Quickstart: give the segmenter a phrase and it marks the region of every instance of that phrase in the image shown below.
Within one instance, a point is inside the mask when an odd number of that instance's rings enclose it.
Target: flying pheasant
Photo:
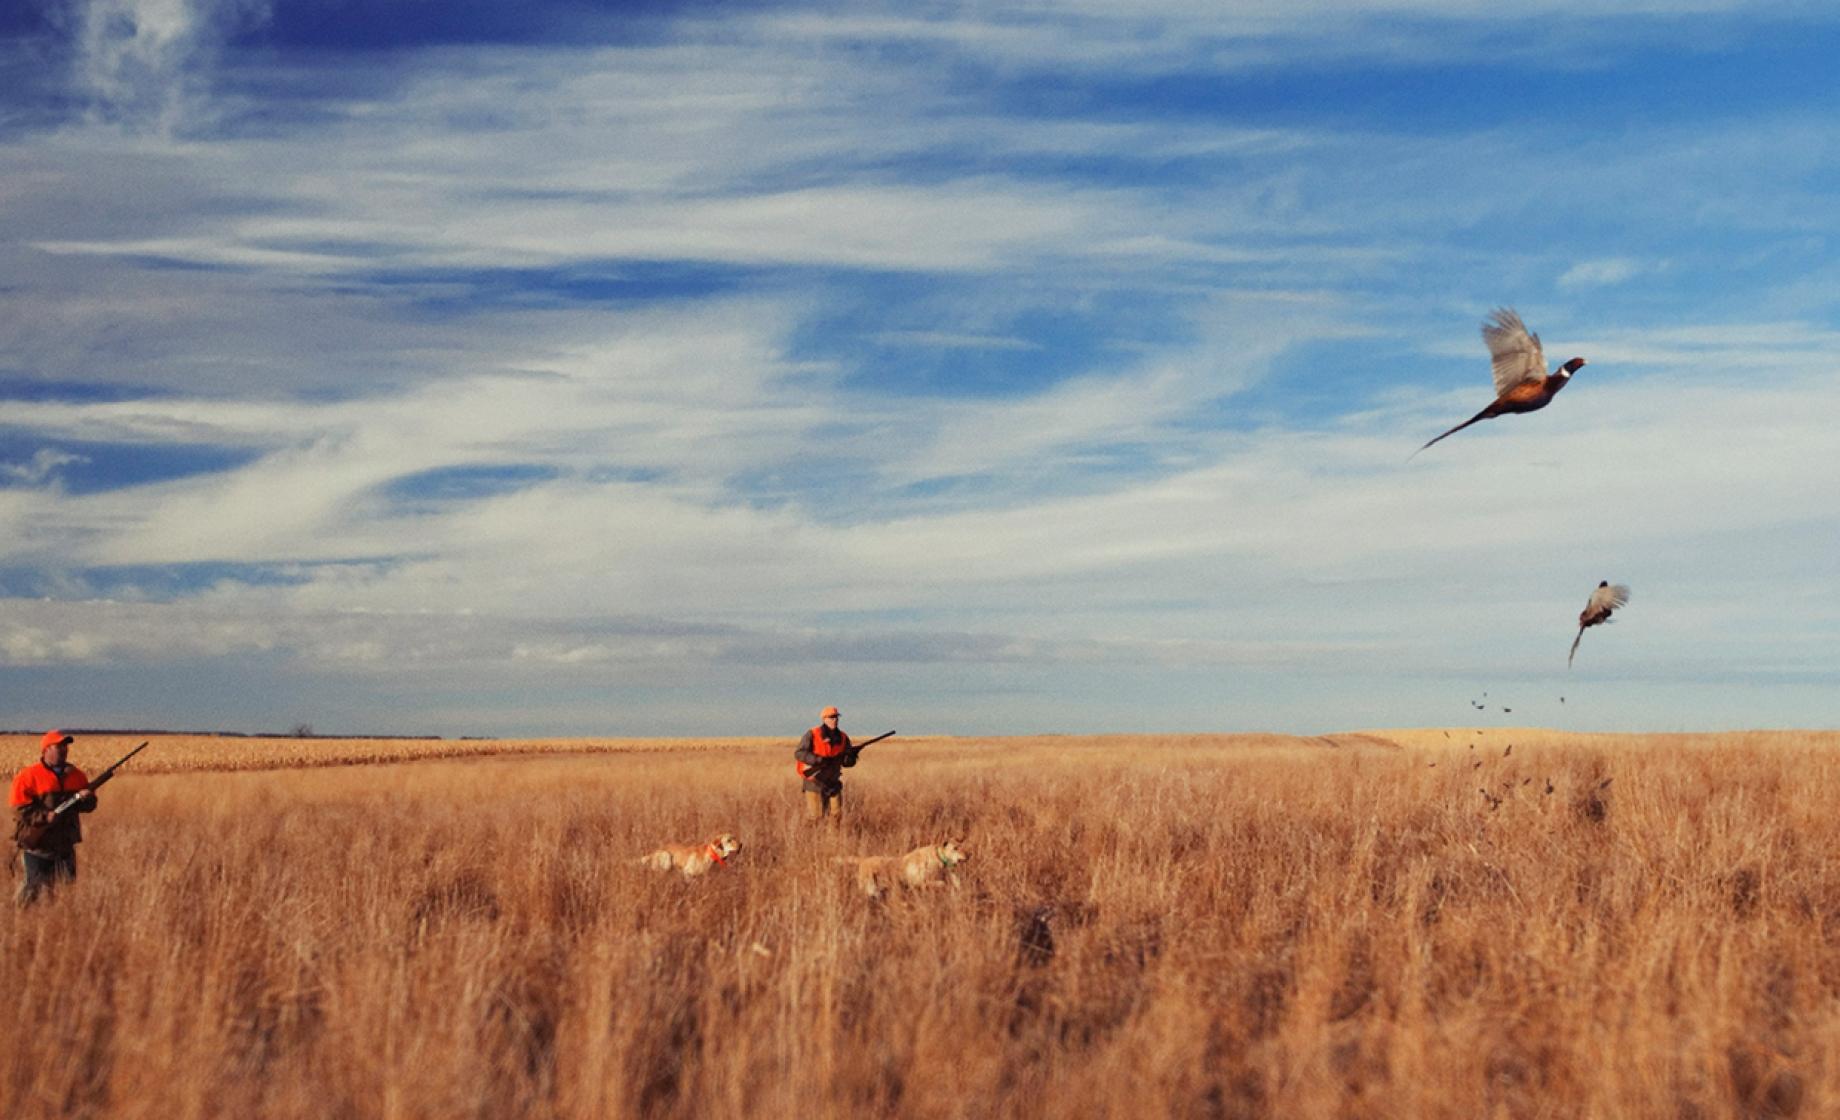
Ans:
[[[1529,333],[1515,310],[1504,308],[1495,310],[1483,324],[1480,332],[1491,353],[1493,377],[1497,395],[1496,400],[1475,416],[1427,442],[1420,451],[1479,421],[1509,413],[1531,412],[1544,407],[1587,361],[1581,357],[1571,358],[1551,374],[1547,373],[1539,336]]]
[[[1612,613],[1627,604],[1629,597],[1629,587],[1621,585],[1611,585],[1606,581],[1600,581],[1579,617],[1580,628],[1568,656],[1568,668],[1570,668],[1583,633],[1589,627],[1608,622]]]

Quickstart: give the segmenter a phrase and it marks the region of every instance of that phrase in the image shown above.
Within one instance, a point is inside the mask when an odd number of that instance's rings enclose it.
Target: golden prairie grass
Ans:
[[[1840,1111],[1840,735],[1615,738],[1457,731],[1290,739],[1274,736],[1054,738],[877,745],[850,775],[847,831],[813,832],[797,820],[789,744],[594,754],[519,753],[402,765],[137,773],[110,786],[87,826],[80,881],[46,904],[0,916],[0,980],[14,1007],[0,1029],[0,1116],[27,1117],[1223,1116],[1831,1116]],[[867,902],[833,855],[898,852],[949,834],[967,842],[964,887]],[[631,860],[663,840],[691,840],[733,830],[746,846],[730,866],[694,883],[641,870]]]

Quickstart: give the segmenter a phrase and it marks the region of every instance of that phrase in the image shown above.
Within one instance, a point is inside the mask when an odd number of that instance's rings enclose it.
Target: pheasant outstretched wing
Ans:
[[[1630,591],[1626,585],[1606,585],[1595,589],[1587,606],[1587,611],[1595,615],[1607,615],[1612,611],[1625,606],[1629,600]]]
[[[1498,397],[1521,382],[1542,380],[1548,375],[1539,337],[1529,332],[1516,312],[1508,308],[1499,308],[1485,320],[1480,331],[1491,355],[1494,384]]]

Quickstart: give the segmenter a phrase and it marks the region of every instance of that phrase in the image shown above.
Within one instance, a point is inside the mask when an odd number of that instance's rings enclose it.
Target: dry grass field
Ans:
[[[799,823],[787,741],[716,744],[155,742],[87,820],[80,881],[46,905],[0,913],[0,1117],[492,1118],[670,1116],[1722,1117],[1840,1116],[1840,734],[1588,737],[1498,730],[1377,732],[1320,739],[1249,736],[894,741],[871,748],[850,778],[850,823],[838,836]],[[962,887],[866,901],[833,855],[897,852],[951,834],[971,850]],[[689,883],[631,862],[662,840],[694,840],[726,828],[747,845],[728,867]],[[83,739],[75,758],[93,772],[134,741]],[[8,767],[33,758],[30,741],[0,741]]]

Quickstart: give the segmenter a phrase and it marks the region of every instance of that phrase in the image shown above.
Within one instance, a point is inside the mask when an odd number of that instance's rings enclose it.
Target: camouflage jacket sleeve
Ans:
[[[795,751],[795,760],[810,766],[820,766],[823,761],[813,752],[812,732],[808,729],[802,736]]]

